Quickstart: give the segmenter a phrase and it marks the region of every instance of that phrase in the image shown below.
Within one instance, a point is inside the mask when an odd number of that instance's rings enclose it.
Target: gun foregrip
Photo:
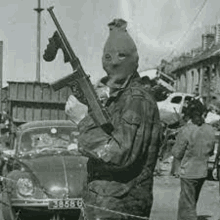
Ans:
[[[45,61],[50,62],[54,60],[57,54],[58,49],[61,47],[61,43],[57,32],[56,30],[51,38],[49,38],[49,42],[46,49],[45,49],[43,57]]]
[[[54,60],[56,56],[58,49],[53,48],[51,49],[49,43],[47,47],[47,48],[44,52],[44,53],[43,57],[45,61],[50,62]],[[49,47],[50,49],[48,49]]]

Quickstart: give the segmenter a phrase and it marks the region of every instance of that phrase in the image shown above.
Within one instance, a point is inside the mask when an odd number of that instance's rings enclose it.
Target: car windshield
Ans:
[[[40,151],[44,149],[49,149],[47,150],[61,148],[66,149],[73,143],[77,143],[77,136],[78,134],[73,128],[69,127],[44,127],[42,128],[36,128],[25,131],[21,136],[19,146],[20,144],[20,150],[21,152],[36,151]]]

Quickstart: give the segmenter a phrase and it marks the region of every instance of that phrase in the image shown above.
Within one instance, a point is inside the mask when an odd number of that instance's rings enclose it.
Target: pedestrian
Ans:
[[[195,88],[193,92],[194,97],[192,97],[196,100],[199,100],[204,106],[205,104],[203,97],[200,95],[199,91],[199,87],[198,83],[195,87]]]
[[[78,148],[81,153],[89,158],[87,167],[88,171],[88,187],[89,189],[85,198],[86,206],[86,214],[88,219],[139,219],[130,215],[145,217],[149,217],[153,201],[153,174],[157,159],[160,143],[160,125],[159,112],[155,100],[148,92],[141,83],[141,79],[137,71],[138,65],[138,55],[136,45],[126,30],[127,22],[121,19],[116,19],[108,25],[110,29],[110,34],[105,45],[102,59],[103,67],[108,75],[101,81],[109,87],[109,97],[105,103],[105,106],[109,112],[114,129],[111,134],[105,133],[100,127],[96,125],[89,110],[87,116],[79,122],[78,126],[80,134],[78,140]],[[71,116],[74,109],[70,98],[66,105],[66,113]]]
[[[192,120],[184,126],[178,134],[176,142],[172,150],[174,157],[180,161],[180,181],[181,189],[179,201],[178,214],[178,220],[197,220],[196,208],[199,197],[200,192],[206,178],[208,174],[208,164],[207,164],[209,157],[213,154],[214,148],[215,136],[215,132],[213,128],[208,124],[204,123],[203,112],[200,108],[191,109],[190,119]]]

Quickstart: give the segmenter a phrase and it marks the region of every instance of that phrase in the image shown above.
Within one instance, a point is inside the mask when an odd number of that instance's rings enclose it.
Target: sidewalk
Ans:
[[[162,176],[155,176],[154,181],[154,201],[150,220],[176,220],[177,216],[178,202],[180,190],[180,182],[179,178],[176,178],[172,176],[169,176],[170,169],[171,163],[161,164],[162,172]],[[202,189],[199,200],[198,204],[197,211],[199,217],[198,220],[220,220],[220,212],[219,181],[206,181]]]

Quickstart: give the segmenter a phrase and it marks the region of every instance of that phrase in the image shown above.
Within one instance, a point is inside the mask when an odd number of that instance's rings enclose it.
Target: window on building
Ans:
[[[195,76],[194,71],[192,71],[191,74],[191,91],[189,92],[193,93],[194,89],[194,76],[195,78],[194,74]]]
[[[182,97],[180,96],[176,96],[171,99],[171,103],[177,104],[181,103],[182,99]]]

